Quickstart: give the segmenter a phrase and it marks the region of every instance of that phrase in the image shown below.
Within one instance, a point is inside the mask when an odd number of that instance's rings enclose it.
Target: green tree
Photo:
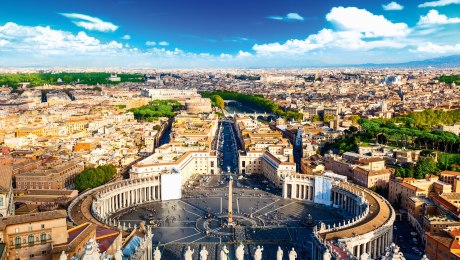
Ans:
[[[328,115],[324,116],[323,122],[324,121],[326,123],[331,121],[334,120],[334,116],[332,115]]]
[[[361,118],[357,115],[352,115],[351,117],[350,115],[350,120],[355,124],[357,124],[359,119]]]
[[[320,116],[318,115],[314,115],[311,120],[313,122],[317,122],[321,120]]]
[[[112,165],[102,165],[104,166],[99,166],[95,168],[86,168],[83,172],[76,176],[75,183],[76,189],[81,192],[87,189],[91,189],[102,185],[108,182],[113,179],[117,172],[116,167]]]
[[[428,174],[437,174],[439,170],[437,166],[435,161],[433,159],[429,158],[418,162],[415,168],[415,177],[418,179],[422,179]]]
[[[215,102],[215,106],[218,108],[224,109],[225,105],[225,103],[223,99],[219,95],[215,95],[214,102]]]

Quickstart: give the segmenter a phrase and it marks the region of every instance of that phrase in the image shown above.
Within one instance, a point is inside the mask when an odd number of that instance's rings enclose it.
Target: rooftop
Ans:
[[[0,230],[4,230],[7,226],[34,222],[43,221],[55,219],[59,219],[61,218],[66,219],[67,215],[66,211],[64,210],[53,210],[55,211],[51,211],[36,213],[6,217],[2,218],[0,222]]]

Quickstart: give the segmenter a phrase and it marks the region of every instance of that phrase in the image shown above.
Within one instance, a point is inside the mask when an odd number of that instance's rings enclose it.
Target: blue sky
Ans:
[[[171,0],[165,1],[133,0],[43,0],[39,1],[23,0],[4,0],[0,9],[0,67],[36,66],[120,68],[192,68],[233,67],[249,68],[262,67],[301,67],[348,64],[402,62],[456,54],[460,54],[460,0],[394,1],[323,0],[319,1],[303,0]]]

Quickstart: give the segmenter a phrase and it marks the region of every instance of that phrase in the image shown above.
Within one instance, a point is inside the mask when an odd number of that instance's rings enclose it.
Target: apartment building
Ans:
[[[324,155],[324,162],[326,170],[330,170],[338,174],[346,176],[361,186],[368,188],[378,187],[387,189],[392,175],[392,170],[386,168],[384,159],[377,157],[372,157],[356,153],[346,152],[341,156],[330,154]]]
[[[13,167],[11,158],[0,157],[0,217],[6,217],[4,216],[14,215],[13,191],[12,180]]]
[[[76,175],[80,174],[84,169],[84,162],[78,159],[72,159],[74,160],[66,161],[56,160],[45,164],[29,172],[23,172],[16,175],[16,187],[19,189],[60,189],[73,188]]]
[[[439,232],[427,232],[426,237],[425,252],[428,259],[433,260],[446,260],[444,259],[453,260],[460,260],[460,227],[454,227],[452,228],[448,228]]]
[[[51,258],[52,245],[63,244],[68,242],[67,226],[66,219],[67,215],[65,210],[52,211],[30,214],[14,216],[3,218],[0,222],[0,240],[4,241],[7,253],[7,260],[34,259],[44,260]]]
[[[408,209],[410,202],[410,198],[417,196],[426,197],[432,192],[436,194],[450,193],[452,189],[450,184],[439,181],[439,177],[431,175],[427,175],[425,179],[405,178],[400,178],[390,179],[389,186],[388,201],[389,199],[390,203],[397,204],[403,208]]]

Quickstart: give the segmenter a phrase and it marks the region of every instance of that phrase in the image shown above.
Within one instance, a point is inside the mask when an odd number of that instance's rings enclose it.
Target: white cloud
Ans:
[[[391,2],[387,4],[382,5],[382,8],[387,11],[397,11],[405,9],[403,8],[405,7],[401,5],[396,2],[392,1],[394,2]]]
[[[429,42],[425,45],[418,46],[416,50],[411,50],[414,52],[432,53],[439,54],[443,54],[450,53],[448,54],[456,53],[460,53],[460,43],[451,45],[441,45],[435,44],[431,42]]]
[[[303,17],[297,13],[288,13],[287,15],[283,17],[281,16],[269,16],[266,18],[270,19],[275,20],[294,21],[304,21],[304,17]]]
[[[240,50],[237,55],[237,57],[243,58],[245,57],[249,57],[253,55],[251,53]]]
[[[460,4],[460,0],[438,0],[436,1],[432,1],[426,2],[417,6],[420,8],[431,7],[437,7],[449,5],[454,4]]]
[[[0,42],[10,42],[1,48],[0,51],[20,51],[25,53],[53,55],[62,55],[60,54],[70,55],[86,53],[108,53],[116,51],[122,48],[122,44],[115,41],[111,41],[107,43],[102,43],[97,39],[88,35],[82,31],[75,34],[64,31],[51,29],[49,26],[45,27],[41,26],[24,26],[9,22],[0,27]]]
[[[118,26],[112,23],[104,21],[96,17],[92,17],[87,15],[75,13],[62,13],[60,14],[70,19],[76,25],[85,29],[90,30],[105,32],[112,32],[117,30]]]
[[[154,41],[146,41],[145,44],[147,46],[155,46],[157,43]]]
[[[220,58],[227,59],[233,58],[234,57],[230,54],[222,53],[220,56]]]
[[[163,46],[168,46],[169,44],[169,42],[165,41],[162,41],[158,42],[158,45]]]
[[[297,13],[289,13],[286,15],[286,19],[291,20],[297,20],[302,21],[305,19]]]
[[[421,25],[428,25],[443,24],[447,24],[460,23],[460,18],[450,18],[445,15],[439,13],[438,11],[433,9],[428,12],[426,16],[420,16],[420,21],[416,24]]]
[[[330,29],[323,29],[316,34],[313,34],[309,36],[304,40],[293,39],[289,40],[282,44],[278,43],[279,42],[259,45],[257,44],[253,46],[253,50],[260,55],[272,55],[281,53],[295,55],[304,54],[316,50],[337,48],[345,50],[359,50],[363,51],[378,48],[382,48],[386,47],[393,48],[402,48],[406,46],[404,43],[390,40],[384,40],[364,41],[362,38],[362,34],[358,32],[346,31],[341,31],[337,32]]]
[[[269,16],[266,18],[274,20],[282,20],[285,18],[281,16]]]
[[[0,47],[3,46],[7,45],[8,43],[9,45],[9,41],[2,39],[0,39]]]
[[[120,39],[126,40],[130,40],[131,38],[131,36],[129,35],[125,35]]]
[[[382,15],[375,15],[364,9],[359,9],[355,7],[335,7],[326,15],[326,19],[334,25],[340,30],[363,33],[365,37],[387,37],[406,36],[410,31],[406,23],[393,23],[388,20]]]
[[[392,23],[383,16],[373,14],[364,9],[360,9],[353,7],[335,7],[326,15],[326,19],[333,24],[336,30],[325,28],[316,33],[310,35],[304,39],[290,39],[283,43],[278,42],[262,44],[254,44],[253,49],[257,55],[268,56],[281,55],[279,54],[294,56],[323,50],[346,51],[363,51],[386,48],[401,49],[408,46],[408,41],[404,39],[411,31],[405,23]]]

